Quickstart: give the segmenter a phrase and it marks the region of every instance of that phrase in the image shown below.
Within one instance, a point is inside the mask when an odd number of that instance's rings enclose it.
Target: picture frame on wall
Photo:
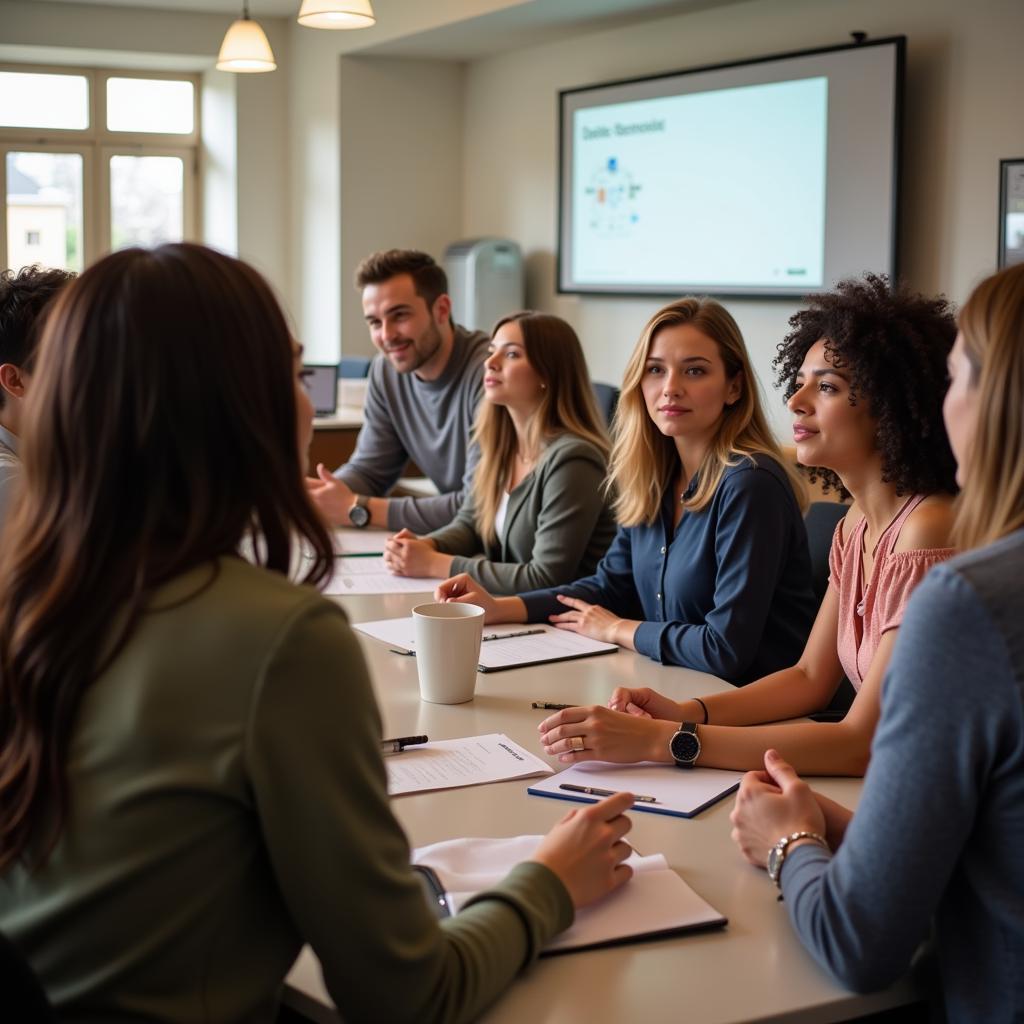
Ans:
[[[1024,157],[1000,160],[1000,192],[998,268],[1024,263]]]

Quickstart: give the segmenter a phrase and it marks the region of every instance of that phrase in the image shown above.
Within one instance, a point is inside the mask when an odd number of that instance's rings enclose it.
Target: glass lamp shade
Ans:
[[[265,33],[258,23],[247,18],[242,18],[234,22],[227,31],[221,46],[216,66],[218,70],[240,73],[257,73],[276,70],[276,62]]]
[[[343,29],[358,29],[372,26],[376,20],[370,0],[303,0],[297,20],[302,25],[307,27],[338,30]]]

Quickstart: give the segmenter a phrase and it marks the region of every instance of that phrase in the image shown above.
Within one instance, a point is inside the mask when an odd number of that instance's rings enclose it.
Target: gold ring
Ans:
[[[580,736],[575,736],[571,738],[572,745],[571,749],[575,752],[581,751],[585,749],[584,737]]]

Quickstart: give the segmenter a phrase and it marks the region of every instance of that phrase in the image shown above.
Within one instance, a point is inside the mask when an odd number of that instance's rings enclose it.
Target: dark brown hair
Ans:
[[[425,300],[428,308],[432,310],[437,299],[448,292],[448,283],[445,271],[430,255],[416,250],[391,249],[373,253],[362,260],[358,266],[355,275],[355,286],[359,291],[371,284],[378,284],[407,273],[412,279],[416,293]]]
[[[891,282],[885,276],[868,273],[862,278],[844,280],[831,292],[809,298],[807,306],[789,319],[792,330],[780,344],[773,365],[777,373],[776,385],[783,388],[786,401],[796,392],[796,376],[810,347],[824,338],[826,354],[834,367],[843,369],[849,377],[851,405],[864,399],[877,426],[876,445],[882,456],[883,481],[894,484],[897,494],[956,493],[955,463],[942,420],[942,404],[948,386],[946,359],[955,339],[956,325],[950,305],[944,296],[928,297]],[[824,492],[834,487],[844,498],[849,496],[835,471],[819,467],[807,467],[811,482],[822,479]]]
[[[16,271],[7,269],[0,274],[0,364],[7,363],[16,365],[29,372],[33,370],[40,325],[47,308],[60,289],[75,276],[66,270],[28,266]],[[5,394],[0,387],[0,410],[5,406]]]
[[[266,282],[250,266],[198,245],[175,244],[153,250],[129,249],[107,256],[60,294],[41,338],[36,375],[25,408],[23,493],[5,533],[0,565],[0,873],[15,860],[44,860],[58,838],[68,810],[67,750],[82,695],[124,646],[155,588],[178,575],[233,553],[250,537],[256,563],[281,573],[288,572],[297,537],[313,548],[307,583],[326,578],[332,559],[331,541],[306,495],[298,448],[292,341],[283,316]]]

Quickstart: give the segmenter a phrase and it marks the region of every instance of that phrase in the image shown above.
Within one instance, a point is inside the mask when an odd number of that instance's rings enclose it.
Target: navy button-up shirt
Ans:
[[[521,594],[531,623],[566,610],[555,595],[563,594],[601,605],[622,618],[642,620],[633,637],[636,650],[657,661],[701,670],[740,685],[795,663],[801,654],[817,610],[812,588],[807,536],[800,510],[785,471],[773,458],[758,454],[727,469],[711,501],[699,512],[686,511],[675,529],[672,487],[667,486],[658,521],[650,525],[621,527],[594,575],[565,586]],[[694,479],[685,494],[692,495],[697,483]]]

